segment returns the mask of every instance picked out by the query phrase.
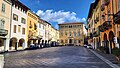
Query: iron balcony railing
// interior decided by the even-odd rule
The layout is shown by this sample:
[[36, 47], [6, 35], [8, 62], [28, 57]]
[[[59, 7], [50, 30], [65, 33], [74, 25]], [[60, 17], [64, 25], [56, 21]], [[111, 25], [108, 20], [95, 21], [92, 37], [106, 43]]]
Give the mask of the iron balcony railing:
[[0, 29], [0, 36], [6, 36], [8, 34], [8, 30], [2, 29]]
[[120, 24], [120, 11], [118, 11], [114, 16], [114, 23], [116, 24]]
[[103, 24], [104, 29], [107, 30], [110, 28], [112, 28], [112, 26], [111, 21], [105, 21]]
[[93, 37], [98, 37], [100, 34], [99, 26], [93, 33]]

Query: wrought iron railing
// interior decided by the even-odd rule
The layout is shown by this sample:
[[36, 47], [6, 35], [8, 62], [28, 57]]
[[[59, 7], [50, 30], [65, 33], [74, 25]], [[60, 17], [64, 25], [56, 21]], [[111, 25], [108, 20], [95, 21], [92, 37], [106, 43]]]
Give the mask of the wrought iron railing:
[[6, 36], [8, 34], [8, 30], [2, 29], [0, 29], [0, 36]]

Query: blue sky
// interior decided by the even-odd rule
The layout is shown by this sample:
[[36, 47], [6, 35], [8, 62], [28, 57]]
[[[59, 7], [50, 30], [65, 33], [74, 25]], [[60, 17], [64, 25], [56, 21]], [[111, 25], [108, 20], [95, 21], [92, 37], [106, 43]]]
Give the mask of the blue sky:
[[52, 24], [55, 28], [58, 28], [57, 24], [59, 23], [70, 22], [87, 22], [85, 21], [88, 15], [88, 14], [90, 3], [91, 3], [95, 0], [18, 0], [20, 1], [28, 7], [43, 19], [47, 21]]

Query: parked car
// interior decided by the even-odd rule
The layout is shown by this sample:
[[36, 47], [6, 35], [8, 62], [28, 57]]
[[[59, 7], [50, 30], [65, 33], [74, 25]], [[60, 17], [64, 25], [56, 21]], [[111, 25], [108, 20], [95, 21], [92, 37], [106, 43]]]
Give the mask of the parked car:
[[87, 48], [92, 49], [93, 48], [92, 45], [88, 44], [87, 47]]
[[74, 46], [74, 44], [64, 44], [67, 46]]
[[25, 49], [28, 50], [38, 49], [40, 47], [36, 44], [37, 45], [31, 44], [29, 45], [31, 46]]
[[84, 47], [87, 47], [87, 44], [84, 44]]
[[50, 44], [51, 48], [52, 47], [58, 46], [58, 43], [56, 41], [52, 41]]

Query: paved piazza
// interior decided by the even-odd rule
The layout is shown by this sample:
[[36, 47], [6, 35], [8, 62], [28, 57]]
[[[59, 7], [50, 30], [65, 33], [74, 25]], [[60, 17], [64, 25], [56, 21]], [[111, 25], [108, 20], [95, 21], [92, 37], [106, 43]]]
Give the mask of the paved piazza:
[[87, 49], [83, 47], [73, 46], [64, 46], [62, 47], [54, 47], [41, 49], [33, 50], [22, 51], [18, 52], [6, 53], [5, 56], [5, 63], [4, 68], [112, 68], [103, 61], [97, 57], [91, 52]]

